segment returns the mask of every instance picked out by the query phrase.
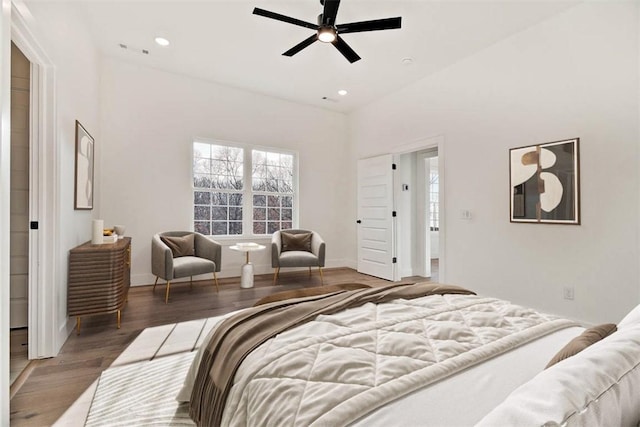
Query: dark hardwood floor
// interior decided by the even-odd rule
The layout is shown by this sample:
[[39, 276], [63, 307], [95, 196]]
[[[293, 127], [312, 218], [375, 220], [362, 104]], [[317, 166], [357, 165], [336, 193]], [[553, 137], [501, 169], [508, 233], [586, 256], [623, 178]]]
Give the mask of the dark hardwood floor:
[[[250, 289], [239, 288], [239, 278], [220, 279], [220, 292], [217, 294], [212, 281], [195, 282], [192, 290], [188, 283], [172, 285], [169, 304], [164, 304], [165, 284], [159, 284], [154, 293], [151, 286], [138, 286], [130, 289], [128, 302], [122, 313], [122, 329], [116, 329], [116, 314], [82, 317], [81, 335], [72, 334], [64, 345], [59, 355], [55, 358], [33, 361], [31, 373], [10, 402], [12, 426], [50, 426], [63, 414], [137, 336], [144, 329], [148, 327], [214, 316], [251, 306], [260, 298], [278, 292], [291, 289], [320, 286], [320, 278], [316, 268], [310, 278], [306, 271], [281, 272], [278, 286], [272, 286], [272, 275], [259, 275], [255, 277], [255, 287]], [[324, 284], [363, 283], [378, 285], [390, 283], [381, 279], [361, 274], [349, 268], [324, 269]], [[407, 283], [427, 280], [420, 277], [410, 277], [402, 280]]]

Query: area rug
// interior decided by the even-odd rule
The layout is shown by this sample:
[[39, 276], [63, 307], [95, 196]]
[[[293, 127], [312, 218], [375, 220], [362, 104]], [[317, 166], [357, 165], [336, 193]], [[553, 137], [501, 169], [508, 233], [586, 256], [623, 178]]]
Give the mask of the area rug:
[[191, 351], [173, 355], [111, 368], [102, 373], [85, 425], [89, 427], [108, 426], [195, 426], [188, 414], [188, 403], [179, 404], [175, 398], [183, 384], [187, 372], [196, 352]]

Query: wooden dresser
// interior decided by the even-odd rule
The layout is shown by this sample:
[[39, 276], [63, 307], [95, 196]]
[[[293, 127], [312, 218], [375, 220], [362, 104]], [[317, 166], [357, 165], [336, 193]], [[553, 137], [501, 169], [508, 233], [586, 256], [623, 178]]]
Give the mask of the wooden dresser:
[[87, 242], [70, 250], [69, 257], [67, 304], [68, 316], [77, 316], [77, 333], [80, 334], [80, 316], [107, 313], [117, 313], [117, 327], [120, 328], [121, 310], [126, 302], [130, 283], [131, 247], [131, 237], [125, 237], [114, 243], [95, 245]]

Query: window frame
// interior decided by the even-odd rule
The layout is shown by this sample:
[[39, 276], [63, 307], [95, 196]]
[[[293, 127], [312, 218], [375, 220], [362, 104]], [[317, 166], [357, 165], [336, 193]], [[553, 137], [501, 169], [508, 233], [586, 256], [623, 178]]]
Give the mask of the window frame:
[[[439, 231], [440, 217], [440, 175], [438, 169], [434, 174], [433, 170], [430, 170], [429, 183], [429, 217], [428, 226], [431, 231]], [[436, 183], [438, 191], [433, 191], [433, 175], [437, 181]], [[433, 198], [433, 194], [437, 194], [436, 200], [432, 200]]]
[[194, 196], [197, 189], [194, 184], [195, 173], [194, 164], [194, 144], [198, 143], [231, 147], [243, 149], [243, 190], [237, 190], [230, 189], [222, 191], [229, 192], [242, 193], [243, 197], [242, 208], [242, 234], [228, 234], [222, 235], [208, 234], [217, 240], [226, 241], [224, 240], [270, 239], [272, 233], [258, 234], [253, 234], [253, 194], [264, 194], [264, 191], [254, 191], [252, 174], [253, 168], [253, 150], [290, 155], [294, 158], [292, 166], [293, 171], [292, 182], [293, 191], [292, 216], [292, 228], [298, 228], [299, 210], [299, 156], [298, 151], [276, 147], [236, 142], [210, 138], [196, 137], [191, 140], [190, 172], [191, 192], [191, 231], [195, 230], [195, 213], [196, 205]]

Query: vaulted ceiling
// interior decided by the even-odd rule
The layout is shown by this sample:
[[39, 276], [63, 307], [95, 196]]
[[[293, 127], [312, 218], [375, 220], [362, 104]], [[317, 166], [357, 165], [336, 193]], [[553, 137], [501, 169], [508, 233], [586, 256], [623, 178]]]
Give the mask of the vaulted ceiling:
[[[292, 57], [281, 56], [284, 52], [312, 34], [312, 30], [254, 15], [253, 8], [258, 7], [314, 23], [323, 9], [318, 0], [239, 0], [163, 1], [143, 0], [133, 1], [93, 0], [74, 3], [85, 18], [98, 47], [105, 55], [163, 70], [289, 100], [342, 112], [349, 112], [449, 66], [515, 33], [519, 32], [569, 8], [579, 1], [519, 0], [498, 1], [478, 0], [457, 1], [401, 0], [342, 0], [336, 23], [343, 23], [398, 16], [402, 17], [402, 29], [346, 34], [342, 37], [363, 59], [351, 65], [333, 46], [317, 42]], [[160, 47], [153, 40], [158, 34], [170, 40], [170, 46]], [[347, 96], [337, 95], [339, 89], [348, 90]]]

